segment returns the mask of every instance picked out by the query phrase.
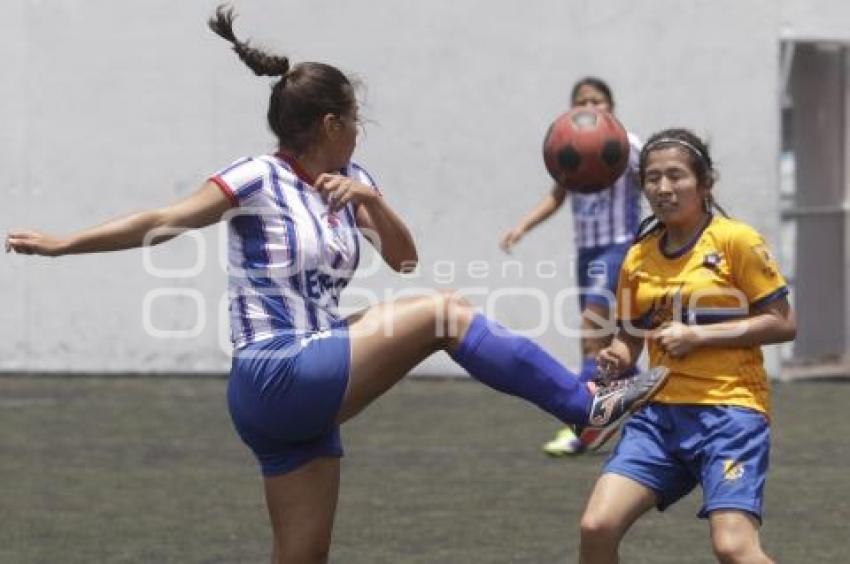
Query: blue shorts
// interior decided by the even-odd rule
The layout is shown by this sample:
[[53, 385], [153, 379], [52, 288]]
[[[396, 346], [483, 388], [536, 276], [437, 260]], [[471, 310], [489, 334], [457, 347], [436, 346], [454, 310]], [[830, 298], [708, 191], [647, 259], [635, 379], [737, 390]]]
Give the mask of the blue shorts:
[[582, 290], [579, 296], [580, 309], [584, 310], [588, 304], [601, 305], [613, 310], [617, 288], [619, 273], [627, 252], [632, 244], [628, 243], [607, 246], [579, 249], [577, 259], [577, 276], [578, 286]]
[[342, 457], [343, 451], [336, 418], [348, 386], [350, 362], [350, 345], [347, 326], [344, 322], [329, 331], [316, 332], [297, 339], [289, 335], [276, 337], [249, 345], [235, 352], [228, 387], [228, 406], [232, 420], [238, 434], [254, 453], [260, 464], [263, 475], [270, 476], [289, 472], [317, 457]]
[[618, 474], [632, 479], [655, 491], [658, 497], [658, 510], [663, 510], [690, 492], [698, 484], [702, 486], [704, 502], [697, 516], [705, 519], [713, 510], [730, 509], [745, 511], [761, 520], [763, 496], [769, 457], [770, 430], [766, 417], [758, 411], [732, 406], [671, 405], [652, 403], [632, 416], [623, 428], [621, 439], [603, 468], [603, 472]]

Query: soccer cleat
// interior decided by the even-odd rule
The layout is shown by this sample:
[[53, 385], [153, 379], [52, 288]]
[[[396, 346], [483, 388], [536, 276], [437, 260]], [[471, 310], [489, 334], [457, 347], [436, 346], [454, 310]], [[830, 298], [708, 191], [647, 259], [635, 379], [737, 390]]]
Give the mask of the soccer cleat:
[[596, 450], [614, 435], [622, 423], [634, 412], [650, 400], [666, 382], [670, 371], [665, 367], [659, 366], [644, 372], [640, 372], [632, 377], [613, 381], [609, 384], [599, 388], [594, 396], [586, 426], [579, 432], [579, 438], [583, 446], [590, 450]]
[[544, 444], [542, 448], [547, 455], [554, 457], [561, 457], [581, 453], [584, 449], [580, 440], [571, 425], [560, 430], [556, 435], [554, 439]]

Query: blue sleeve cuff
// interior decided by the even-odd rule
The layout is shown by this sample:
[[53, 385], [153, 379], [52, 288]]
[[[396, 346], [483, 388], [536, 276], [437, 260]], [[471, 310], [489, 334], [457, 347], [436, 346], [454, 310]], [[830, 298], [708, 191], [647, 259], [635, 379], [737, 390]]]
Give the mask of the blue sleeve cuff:
[[783, 286], [778, 289], [755, 301], [750, 304], [751, 309], [759, 309], [764, 307], [770, 303], [788, 296], [789, 290], [787, 286]]

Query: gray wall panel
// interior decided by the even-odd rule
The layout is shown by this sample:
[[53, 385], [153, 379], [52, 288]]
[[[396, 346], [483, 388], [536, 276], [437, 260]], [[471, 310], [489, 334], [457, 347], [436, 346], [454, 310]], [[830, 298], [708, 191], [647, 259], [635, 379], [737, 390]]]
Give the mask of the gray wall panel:
[[[501, 298], [492, 313], [509, 326], [531, 330], [540, 323], [541, 296], [548, 314], [559, 291], [573, 282], [570, 220], [566, 209], [521, 243], [514, 256], [524, 271], [504, 274], [497, 238], [546, 192], [549, 183], [538, 151], [548, 121], [565, 109], [572, 80], [589, 73], [604, 76], [614, 87], [622, 120], [641, 137], [668, 125], [686, 125], [710, 137], [722, 176], [717, 195], [733, 214], [753, 223], [776, 245], [779, 215], [776, 189], [778, 47], [784, 13], [812, 15], [798, 3], [715, 1], [680, 2], [671, 0], [592, 2], [377, 1], [362, 3], [335, 1], [318, 3], [257, 1], [238, 3], [237, 33], [298, 60], [325, 60], [357, 75], [366, 83], [364, 115], [371, 120], [355, 157], [374, 172], [388, 199], [408, 221], [420, 245], [421, 274], [404, 280], [384, 270], [357, 281], [355, 293], [384, 297], [417, 287], [530, 288], [525, 297]], [[0, 152], [9, 194], [2, 212], [2, 227], [29, 226], [64, 232], [126, 212], [165, 203], [189, 193], [211, 172], [242, 155], [266, 152], [274, 143], [263, 122], [270, 83], [253, 76], [204, 25], [214, 2], [9, 0], [0, 40], [7, 59]], [[53, 260], [9, 257], [0, 262], [0, 299], [5, 322], [0, 325], [0, 369], [65, 370], [225, 370], [229, 362], [219, 343], [219, 300], [226, 282], [216, 256], [219, 230], [205, 231], [207, 265], [198, 278], [161, 280], [145, 272], [141, 251]], [[142, 304], [148, 291], [163, 287], [196, 290], [204, 297], [208, 327], [196, 338], [178, 340], [152, 338], [142, 326]], [[190, 301], [164, 298], [153, 311], [157, 328], [188, 329], [194, 322]], [[154, 250], [156, 263], [179, 268], [195, 262], [191, 239]], [[573, 366], [578, 363], [578, 344], [547, 325], [539, 337], [561, 359]], [[455, 370], [442, 356], [420, 366], [421, 373]], [[576, 326], [575, 300], [565, 299], [558, 314]], [[484, 261], [492, 275], [479, 279], [468, 269], [472, 260]], [[456, 274], [448, 281], [446, 261], [453, 262]]]

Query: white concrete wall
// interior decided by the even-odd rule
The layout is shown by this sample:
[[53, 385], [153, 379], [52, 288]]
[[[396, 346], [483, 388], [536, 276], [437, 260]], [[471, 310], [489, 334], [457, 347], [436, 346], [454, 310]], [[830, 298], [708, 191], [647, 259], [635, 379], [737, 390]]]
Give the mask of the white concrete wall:
[[783, 37], [802, 40], [837, 41], [845, 42], [850, 41], [850, 28], [847, 24], [850, 19], [850, 3], [834, 0], [824, 1], [798, 0], [781, 0], [781, 32]]
[[[366, 82], [364, 115], [372, 121], [355, 157], [374, 172], [390, 203], [408, 220], [420, 247], [422, 274], [406, 281], [383, 270], [356, 283], [354, 292], [390, 295], [411, 287], [480, 288], [487, 292], [508, 287], [528, 288], [550, 301], [573, 280], [571, 228], [567, 209], [522, 242], [515, 254], [525, 273], [502, 276], [498, 237], [545, 193], [549, 185], [539, 152], [548, 121], [566, 108], [571, 82], [588, 73], [605, 77], [615, 90], [620, 118], [642, 137], [667, 126], [687, 126], [710, 138], [722, 178], [716, 193], [731, 213], [753, 223], [773, 241], [778, 234], [777, 167], [777, 89], [779, 37], [789, 20], [808, 33], [839, 23], [799, 2], [717, 0], [575, 1], [394, 0], [305, 2], [264, 0], [238, 3], [237, 33], [293, 58], [329, 61]], [[253, 76], [204, 24], [216, 3], [155, 0], [7, 0], [0, 26], [4, 79], [0, 84], [0, 159], [5, 180], [0, 228], [33, 227], [63, 233], [133, 210], [165, 203], [190, 193], [211, 172], [241, 155], [263, 153], [274, 146], [264, 122], [269, 83]], [[218, 329], [225, 278], [216, 258], [219, 230], [206, 230], [206, 265], [198, 277], [161, 280], [145, 270], [141, 251], [55, 259], [6, 256], [0, 263], [0, 370], [146, 371], [219, 371], [229, 366]], [[144, 296], [160, 287], [198, 291], [203, 298], [207, 324], [196, 338], [158, 340], [143, 328]], [[499, 299], [492, 312], [507, 325], [528, 331], [541, 324], [540, 306], [532, 296]], [[156, 328], [189, 330], [196, 322], [195, 306], [187, 299], [161, 298], [152, 310]], [[160, 267], [188, 267], [196, 260], [194, 238], [155, 249], [153, 259]], [[540, 339], [558, 357], [574, 367], [579, 345], [544, 323]], [[455, 370], [443, 356], [420, 366], [421, 373]], [[480, 280], [468, 271], [473, 260], [484, 260], [492, 275]], [[571, 298], [559, 315], [576, 325], [576, 306]], [[457, 274], [449, 281], [446, 261], [453, 263]], [[824, 3], [848, 12], [840, 0]]]

